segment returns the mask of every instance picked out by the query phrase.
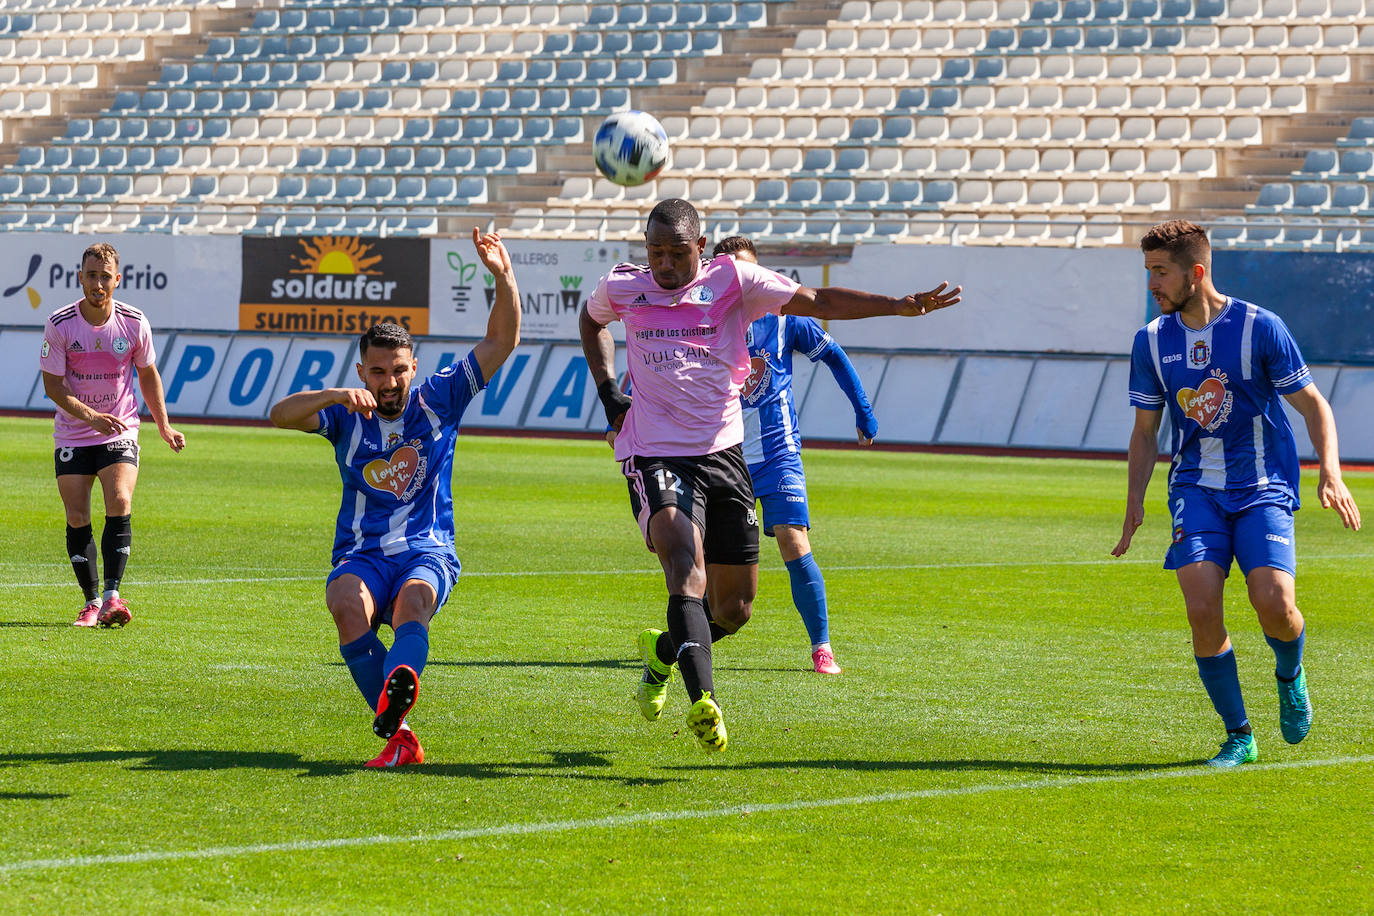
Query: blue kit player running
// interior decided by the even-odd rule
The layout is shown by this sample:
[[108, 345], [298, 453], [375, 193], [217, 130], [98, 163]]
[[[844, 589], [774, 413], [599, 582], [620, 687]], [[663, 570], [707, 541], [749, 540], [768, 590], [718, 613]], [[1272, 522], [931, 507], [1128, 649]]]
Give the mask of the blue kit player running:
[[[364, 387], [301, 392], [287, 396], [272, 407], [269, 417], [279, 427], [318, 433], [332, 442], [344, 489], [324, 599], [337, 627], [341, 654], [363, 698], [375, 712], [373, 730], [388, 741], [383, 752], [366, 767], [393, 767], [423, 762], [424, 752], [405, 719], [418, 697], [419, 678], [429, 654], [429, 621], [445, 603], [458, 577], [451, 485], [456, 434], [464, 410], [518, 344], [520, 318], [518, 294], [511, 260], [498, 234], [473, 232], [477, 253], [497, 284], [486, 335], [463, 360], [413, 386], [417, 367], [410, 333], [395, 323], [376, 324], [361, 336], [357, 370]], [[389, 651], [375, 632], [385, 622], [396, 634]]]
[[1341, 477], [1334, 414], [1317, 389], [1289, 330], [1274, 313], [1217, 292], [1211, 277], [1211, 250], [1203, 228], [1180, 219], [1153, 227], [1141, 240], [1149, 288], [1162, 314], [1135, 335], [1128, 396], [1136, 411], [1128, 452], [1128, 496], [1122, 535], [1112, 554], [1123, 556], [1144, 516], [1144, 497], [1157, 455], [1157, 436], [1164, 408], [1169, 409], [1173, 435], [1168, 501], [1172, 519], [1172, 539], [1164, 568], [1175, 570], [1185, 602], [1199, 676], [1228, 733], [1219, 753], [1206, 762], [1220, 768], [1256, 761], [1259, 752], [1242, 697], [1235, 654], [1223, 620], [1223, 587], [1234, 557], [1245, 577], [1249, 598], [1275, 656], [1281, 734], [1288, 743], [1299, 743], [1309, 731], [1312, 716], [1303, 661], [1305, 622], [1295, 603], [1294, 511], [1298, 508], [1299, 465], [1294, 437], [1279, 396], [1283, 396], [1303, 418], [1319, 463], [1318, 495], [1322, 506], [1335, 509], [1348, 529], [1360, 528], [1359, 510]]
[[[750, 325], [747, 340], [752, 371], [740, 394], [745, 428], [744, 452], [755, 495], [761, 504], [764, 534], [775, 538], [789, 576], [793, 600], [808, 632], [814, 671], [826, 674], [841, 674], [830, 644], [825, 583], [809, 544], [810, 520], [797, 414], [792, 387], [793, 351], [825, 363], [854, 407], [858, 443], [872, 444], [878, 425], [860, 379], [845, 352], [814, 319], [801, 316], [767, 314]], [[758, 264], [756, 246], [745, 236], [732, 236], [718, 242], [712, 256], [726, 254]]]

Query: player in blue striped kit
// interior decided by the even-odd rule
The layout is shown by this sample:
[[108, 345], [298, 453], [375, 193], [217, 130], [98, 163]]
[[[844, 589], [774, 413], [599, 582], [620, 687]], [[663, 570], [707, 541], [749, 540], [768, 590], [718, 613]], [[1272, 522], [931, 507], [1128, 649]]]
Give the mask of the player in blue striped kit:
[[1295, 551], [1293, 513], [1299, 506], [1299, 465], [1296, 446], [1280, 395], [1303, 417], [1319, 464], [1318, 494], [1322, 506], [1335, 509], [1348, 529], [1359, 530], [1360, 512], [1342, 479], [1332, 409], [1317, 389], [1297, 345], [1282, 320], [1269, 311], [1218, 292], [1211, 279], [1211, 250], [1203, 228], [1177, 219], [1154, 227], [1141, 240], [1150, 291], [1163, 314], [1136, 333], [1132, 354], [1129, 398], [1136, 414], [1128, 452], [1128, 496], [1122, 535], [1112, 555], [1124, 556], [1144, 516], [1144, 497], [1155, 462], [1162, 410], [1169, 409], [1173, 436], [1168, 498], [1173, 533], [1164, 568], [1175, 570], [1185, 602], [1199, 676], [1228, 733], [1218, 753], [1207, 764], [1225, 768], [1257, 760], [1257, 745], [1241, 694], [1235, 655], [1223, 618], [1223, 588], [1233, 557], [1244, 574], [1250, 601], [1275, 656], [1281, 733], [1288, 743], [1298, 743], [1307, 735], [1313, 716], [1302, 662], [1306, 623], [1295, 602]]
[[[519, 295], [510, 258], [498, 235], [473, 232], [476, 250], [497, 286], [486, 335], [459, 363], [445, 367], [417, 385], [413, 343], [406, 329], [391, 323], [376, 324], [360, 338], [358, 373], [364, 387], [298, 392], [280, 400], [270, 411], [271, 421], [279, 427], [317, 433], [332, 442], [344, 488], [324, 598], [338, 630], [341, 655], [364, 699], [375, 711], [373, 730], [388, 743], [367, 767], [394, 767], [424, 762], [424, 751], [404, 718], [418, 698], [419, 678], [429, 654], [429, 622], [446, 601], [458, 578], [451, 483], [456, 435], [463, 412], [517, 345], [520, 325]], [[391, 626], [396, 636], [389, 650], [375, 633], [383, 622]]]
[[[843, 350], [813, 318], [767, 314], [749, 328], [750, 376], [741, 393], [745, 431], [744, 451], [756, 497], [762, 505], [764, 533], [775, 538], [789, 575], [793, 600], [810, 637], [813, 669], [818, 673], [841, 674], [830, 644], [825, 583], [809, 544], [809, 513], [797, 413], [792, 388], [792, 355], [795, 350], [811, 360], [824, 362], [854, 407], [858, 443], [871, 444], [877, 431], [877, 422], [861, 382]], [[733, 235], [716, 244], [712, 256], [727, 254], [757, 263], [756, 249], [748, 238]]]

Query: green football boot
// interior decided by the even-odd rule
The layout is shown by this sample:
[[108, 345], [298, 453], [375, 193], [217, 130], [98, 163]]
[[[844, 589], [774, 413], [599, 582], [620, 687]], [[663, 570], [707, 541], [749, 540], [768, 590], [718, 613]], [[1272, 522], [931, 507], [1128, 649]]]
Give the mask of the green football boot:
[[646, 720], [654, 721], [659, 718], [666, 699], [668, 685], [671, 679], [672, 670], [671, 666], [665, 666], [658, 660], [655, 647], [658, 638], [662, 631], [650, 628], [643, 631], [639, 636], [637, 642], [639, 653], [644, 666], [642, 674], [635, 691], [635, 696], [642, 714]]
[[1209, 766], [1220, 768], [1228, 768], [1254, 762], [1258, 759], [1258, 750], [1257, 743], [1253, 735], [1239, 732], [1228, 732], [1227, 738], [1221, 746], [1219, 753], [1205, 763]]
[[724, 751], [728, 741], [726, 729], [721, 710], [712, 698], [709, 691], [704, 691], [700, 699], [695, 702], [687, 713], [686, 722], [703, 749], [709, 752]]
[[1308, 693], [1304, 668], [1300, 667], [1297, 676], [1290, 682], [1277, 681], [1280, 726], [1282, 735], [1285, 741], [1291, 744], [1297, 744], [1305, 738], [1310, 730], [1312, 718], [1312, 709]]

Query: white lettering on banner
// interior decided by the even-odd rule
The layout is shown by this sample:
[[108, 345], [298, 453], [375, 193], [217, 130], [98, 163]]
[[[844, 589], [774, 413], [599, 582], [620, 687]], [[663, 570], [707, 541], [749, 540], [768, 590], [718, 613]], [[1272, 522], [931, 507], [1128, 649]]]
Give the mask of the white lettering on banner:
[[306, 299], [335, 301], [344, 300], [362, 300], [372, 302], [389, 302], [398, 284], [394, 281], [379, 281], [360, 274], [348, 277], [325, 274], [313, 274], [297, 278], [275, 278], [271, 285], [271, 296], [276, 299], [286, 298], [295, 300]]

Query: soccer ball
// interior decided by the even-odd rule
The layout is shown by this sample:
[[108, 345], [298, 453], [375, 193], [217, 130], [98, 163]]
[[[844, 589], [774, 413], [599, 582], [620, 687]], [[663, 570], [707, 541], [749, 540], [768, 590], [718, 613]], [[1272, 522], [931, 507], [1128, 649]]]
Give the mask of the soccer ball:
[[656, 177], [666, 164], [668, 153], [668, 139], [663, 127], [656, 118], [645, 112], [631, 110], [614, 113], [605, 119], [596, 132], [593, 143], [593, 154], [596, 165], [603, 175], [615, 184], [626, 186], [638, 186]]

